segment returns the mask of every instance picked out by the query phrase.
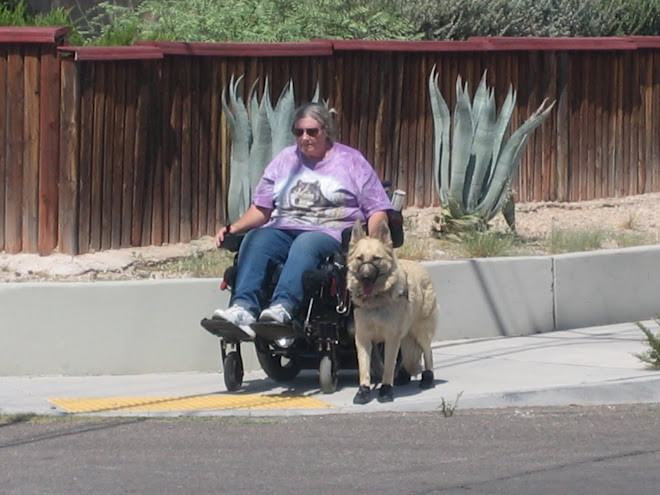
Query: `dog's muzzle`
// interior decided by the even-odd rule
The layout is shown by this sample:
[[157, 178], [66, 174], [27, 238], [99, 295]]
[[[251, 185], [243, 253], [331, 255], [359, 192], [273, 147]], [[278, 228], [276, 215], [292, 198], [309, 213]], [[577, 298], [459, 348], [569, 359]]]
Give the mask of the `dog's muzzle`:
[[380, 273], [378, 268], [374, 263], [370, 262], [365, 262], [359, 266], [357, 271], [358, 279], [362, 282], [374, 283], [377, 279]]
[[356, 273], [357, 278], [361, 284], [362, 290], [365, 296], [370, 296], [373, 290], [373, 286], [379, 277], [381, 272], [375, 264], [370, 262], [367, 262], [360, 265]]

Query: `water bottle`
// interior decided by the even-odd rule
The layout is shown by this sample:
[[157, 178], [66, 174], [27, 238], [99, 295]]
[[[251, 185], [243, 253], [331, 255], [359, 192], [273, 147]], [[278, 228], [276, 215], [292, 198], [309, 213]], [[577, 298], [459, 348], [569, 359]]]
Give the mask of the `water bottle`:
[[398, 211], [402, 210], [404, 205], [406, 196], [406, 192], [398, 189], [392, 193], [391, 202], [394, 210]]

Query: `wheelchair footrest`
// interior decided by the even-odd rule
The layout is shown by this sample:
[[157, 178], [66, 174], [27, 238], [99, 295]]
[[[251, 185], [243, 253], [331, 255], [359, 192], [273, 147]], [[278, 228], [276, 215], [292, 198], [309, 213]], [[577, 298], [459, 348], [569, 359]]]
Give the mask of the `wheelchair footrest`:
[[292, 324], [269, 323], [263, 322], [259, 322], [249, 325], [256, 333], [260, 337], [268, 341], [274, 341], [283, 338], [295, 338], [301, 336], [301, 332], [297, 332]]
[[233, 341], [253, 340], [241, 328], [227, 321], [217, 318], [205, 318], [201, 320], [201, 326], [210, 333], [218, 337]]

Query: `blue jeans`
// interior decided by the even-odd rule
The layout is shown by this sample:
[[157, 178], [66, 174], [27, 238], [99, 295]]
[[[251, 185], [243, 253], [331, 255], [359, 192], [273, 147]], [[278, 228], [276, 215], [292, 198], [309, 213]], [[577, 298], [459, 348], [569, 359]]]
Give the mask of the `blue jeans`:
[[238, 270], [231, 303], [241, 306], [257, 317], [261, 311], [260, 297], [269, 266], [273, 263], [283, 264], [282, 270], [270, 304], [282, 304], [293, 317], [296, 313], [303, 298], [302, 277], [305, 271], [316, 268], [321, 261], [341, 248], [341, 243], [323, 232], [279, 230], [275, 228], [263, 227], [250, 231], [243, 240], [239, 251], [237, 263]]

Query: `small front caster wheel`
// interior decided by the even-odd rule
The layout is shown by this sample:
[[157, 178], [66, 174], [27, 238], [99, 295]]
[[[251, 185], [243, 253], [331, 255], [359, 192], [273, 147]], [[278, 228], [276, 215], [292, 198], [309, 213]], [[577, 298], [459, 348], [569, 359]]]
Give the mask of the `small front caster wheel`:
[[234, 351], [228, 353], [223, 362], [224, 381], [228, 391], [235, 391], [240, 389], [244, 375], [243, 364], [238, 352]]
[[319, 362], [319, 379], [321, 391], [326, 394], [334, 393], [336, 391], [338, 382], [338, 373], [334, 362], [330, 355], [324, 355]]

